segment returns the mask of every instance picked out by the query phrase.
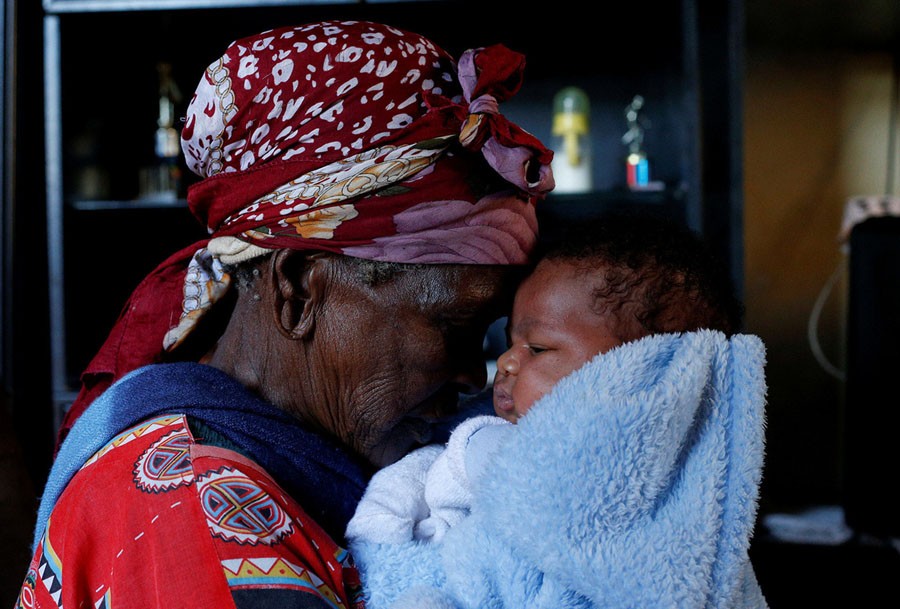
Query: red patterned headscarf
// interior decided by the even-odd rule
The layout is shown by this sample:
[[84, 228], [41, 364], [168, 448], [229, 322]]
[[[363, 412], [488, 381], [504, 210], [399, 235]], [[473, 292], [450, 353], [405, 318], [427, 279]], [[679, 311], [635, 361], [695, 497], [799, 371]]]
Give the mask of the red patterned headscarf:
[[189, 105], [181, 137], [187, 165], [203, 179], [188, 190], [188, 206], [209, 231], [211, 237], [170, 257], [137, 287], [107, 341], [82, 376], [83, 389], [65, 417], [60, 439], [92, 399], [120, 376], [144, 364], [160, 361], [189, 334], [199, 318], [228, 290], [230, 279], [224, 267], [281, 248], [326, 251], [373, 260], [410, 263], [523, 264], [538, 237], [534, 204], [553, 188], [550, 151], [535, 138], [499, 113], [499, 105], [520, 89], [525, 57], [499, 45], [467, 51], [458, 62], [423, 36], [376, 23], [331, 21], [268, 31], [233, 42], [222, 56], [207, 69]]

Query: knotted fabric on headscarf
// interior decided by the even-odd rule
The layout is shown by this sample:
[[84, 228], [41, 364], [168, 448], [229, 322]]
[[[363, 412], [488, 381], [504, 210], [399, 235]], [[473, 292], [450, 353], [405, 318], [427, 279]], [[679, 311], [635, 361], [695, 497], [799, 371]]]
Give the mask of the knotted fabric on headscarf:
[[178, 347], [208, 309], [229, 290], [227, 266], [282, 248], [333, 252], [366, 259], [405, 263], [524, 264], [538, 236], [534, 204], [553, 188], [550, 151], [533, 136], [504, 118], [498, 107], [520, 89], [525, 57], [500, 45], [466, 51], [457, 65], [445, 51], [420, 35], [377, 23], [330, 21], [268, 31], [232, 42], [223, 56], [208, 67], [189, 104], [181, 137], [187, 166], [203, 179], [189, 188], [188, 207], [209, 231], [210, 238], [185, 248], [161, 264], [135, 290], [106, 342], [82, 375], [82, 391], [67, 413], [59, 440], [89, 403], [115, 380], [139, 366], [165, 360], [166, 353]]

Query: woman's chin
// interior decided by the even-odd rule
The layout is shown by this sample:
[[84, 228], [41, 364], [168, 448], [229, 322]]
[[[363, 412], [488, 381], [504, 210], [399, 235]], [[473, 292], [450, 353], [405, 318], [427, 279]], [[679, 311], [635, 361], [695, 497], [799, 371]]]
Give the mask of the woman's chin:
[[433, 436], [433, 424], [421, 418], [408, 418], [403, 420], [394, 427], [381, 444], [368, 452], [370, 461], [379, 468], [396, 462], [413, 450], [429, 444]]

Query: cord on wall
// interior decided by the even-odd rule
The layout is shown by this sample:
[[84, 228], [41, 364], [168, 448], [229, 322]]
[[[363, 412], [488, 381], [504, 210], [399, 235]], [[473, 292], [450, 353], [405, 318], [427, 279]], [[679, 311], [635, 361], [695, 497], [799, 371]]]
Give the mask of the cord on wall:
[[845, 262], [843, 258], [824, 285], [815, 302], [808, 321], [807, 330], [808, 340], [815, 359], [827, 373], [841, 381], [846, 381], [845, 372], [830, 362], [824, 353], [820, 344], [817, 330], [822, 310], [834, 287], [845, 271]]

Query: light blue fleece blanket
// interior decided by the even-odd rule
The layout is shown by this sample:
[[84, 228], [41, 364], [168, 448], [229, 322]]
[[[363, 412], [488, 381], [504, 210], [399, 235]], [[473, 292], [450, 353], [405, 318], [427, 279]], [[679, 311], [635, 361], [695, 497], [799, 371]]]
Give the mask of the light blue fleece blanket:
[[570, 608], [630, 607], [717, 608], [767, 607], [747, 555], [757, 513], [758, 493], [764, 460], [765, 350], [759, 338], [742, 334], [729, 339], [719, 332], [707, 331], [651, 336], [602, 354], [564, 379], [523, 418], [498, 451], [489, 475], [476, 480], [471, 516], [447, 533], [442, 543], [358, 544], [351, 548], [362, 573], [369, 609]]

